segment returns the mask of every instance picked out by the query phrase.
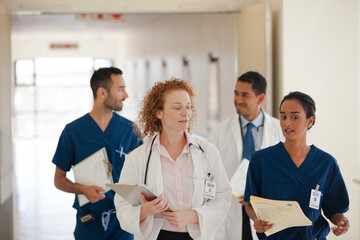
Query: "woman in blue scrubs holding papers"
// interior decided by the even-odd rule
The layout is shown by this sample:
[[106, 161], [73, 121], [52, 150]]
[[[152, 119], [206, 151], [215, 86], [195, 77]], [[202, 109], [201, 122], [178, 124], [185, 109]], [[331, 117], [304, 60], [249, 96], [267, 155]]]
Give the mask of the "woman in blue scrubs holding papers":
[[[256, 152], [251, 159], [248, 171], [246, 187], [244, 199], [247, 203], [247, 213], [254, 222], [254, 226], [260, 239], [311, 239], [324, 240], [330, 231], [328, 223], [321, 213], [322, 209], [325, 216], [335, 225], [332, 230], [336, 236], [346, 233], [350, 226], [348, 220], [343, 214], [348, 210], [349, 200], [345, 184], [336, 161], [331, 155], [319, 149], [313, 145], [306, 145], [306, 132], [315, 124], [315, 103], [311, 97], [301, 92], [290, 92], [282, 101], [280, 105], [280, 123], [285, 139], [284, 143], [280, 142], [276, 145]], [[259, 220], [249, 201], [251, 195], [276, 200], [282, 200], [297, 201], [300, 205], [303, 212], [312, 222], [312, 226], [288, 228], [267, 237], [264, 233], [274, 224]], [[314, 195], [321, 195], [320, 201], [314, 201]]]

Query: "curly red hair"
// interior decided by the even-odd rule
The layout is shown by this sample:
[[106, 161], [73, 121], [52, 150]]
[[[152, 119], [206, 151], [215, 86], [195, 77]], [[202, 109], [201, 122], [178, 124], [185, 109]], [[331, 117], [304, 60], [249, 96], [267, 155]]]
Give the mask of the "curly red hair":
[[161, 132], [162, 128], [161, 120], [156, 117], [157, 110], [163, 110], [165, 95], [174, 90], [185, 90], [188, 94], [190, 98], [192, 114], [189, 125], [188, 130], [190, 132], [193, 123], [193, 119], [195, 115], [195, 110], [193, 104], [193, 100], [194, 94], [193, 89], [190, 84], [186, 81], [181, 79], [174, 78], [164, 82], [157, 82], [152, 89], [148, 91], [142, 103], [142, 109], [139, 114], [139, 124], [143, 131], [143, 136], [149, 135], [152, 136], [157, 132]]

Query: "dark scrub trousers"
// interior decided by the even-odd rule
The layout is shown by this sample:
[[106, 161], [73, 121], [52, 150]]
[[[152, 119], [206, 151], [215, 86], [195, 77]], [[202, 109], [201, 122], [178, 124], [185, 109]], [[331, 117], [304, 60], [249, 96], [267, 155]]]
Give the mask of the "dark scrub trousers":
[[240, 239], [245, 240], [252, 240], [252, 235], [250, 223], [250, 220], [246, 212], [246, 209], [243, 205], [242, 208], [242, 238]]

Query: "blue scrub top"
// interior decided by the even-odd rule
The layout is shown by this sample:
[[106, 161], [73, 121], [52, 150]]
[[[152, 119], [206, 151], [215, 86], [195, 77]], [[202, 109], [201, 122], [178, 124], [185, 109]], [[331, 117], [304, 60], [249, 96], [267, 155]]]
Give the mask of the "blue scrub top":
[[[56, 151], [52, 161], [56, 166], [65, 171], [69, 171], [72, 167], [100, 149], [106, 147], [109, 162], [112, 164], [112, 173], [114, 182], [118, 182], [121, 170], [123, 166], [125, 158], [117, 152], [121, 143], [124, 153], [128, 153], [143, 143], [140, 139], [140, 132], [135, 128], [133, 123], [113, 112], [113, 116], [104, 133], [91, 116], [87, 114], [80, 118], [68, 124], [67, 124], [60, 137]], [[93, 204], [89, 203], [80, 208], [76, 194], [73, 206], [77, 210], [85, 213], [89, 212], [105, 211], [115, 208], [113, 200], [114, 198], [114, 191], [110, 191], [106, 194], [106, 198]]]
[[[328, 218], [337, 213], [343, 213], [348, 210], [349, 200], [347, 190], [336, 160], [329, 154], [312, 145], [310, 150], [306, 158], [299, 168], [295, 164], [286, 150], [282, 142], [276, 145], [256, 152], [250, 162], [248, 170], [244, 201], [249, 202], [251, 195], [276, 200], [282, 200], [297, 201], [300, 205], [304, 214], [313, 222], [312, 226], [302, 227], [294, 227], [283, 230], [268, 237], [263, 233], [258, 235], [259, 239], [319, 239], [317, 240], [325, 239], [330, 230], [328, 223], [320, 213], [322, 208], [324, 215]], [[309, 205], [311, 190], [315, 188], [319, 184], [319, 190], [322, 194], [319, 210], [310, 208]]]

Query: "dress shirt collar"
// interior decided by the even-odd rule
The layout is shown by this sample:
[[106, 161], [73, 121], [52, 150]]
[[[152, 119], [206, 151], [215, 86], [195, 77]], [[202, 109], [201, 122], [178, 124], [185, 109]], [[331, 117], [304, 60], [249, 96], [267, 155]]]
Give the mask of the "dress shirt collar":
[[[195, 144], [194, 138], [192, 137], [190, 133], [186, 132], [184, 132], [186, 137], [187, 141], [186, 145], [185, 145], [183, 150], [182, 153], [189, 153], [190, 147], [189, 149], [190, 144]], [[154, 144], [157, 150], [160, 154], [162, 154], [160, 139], [160, 134], [162, 133], [159, 133], [156, 137]]]
[[[252, 122], [255, 127], [258, 128], [263, 125], [264, 119], [264, 115], [262, 109], [260, 109], [260, 113], [258, 115]], [[245, 119], [241, 114], [240, 116], [240, 123], [242, 128], [245, 128], [249, 122], [247, 119]]]

